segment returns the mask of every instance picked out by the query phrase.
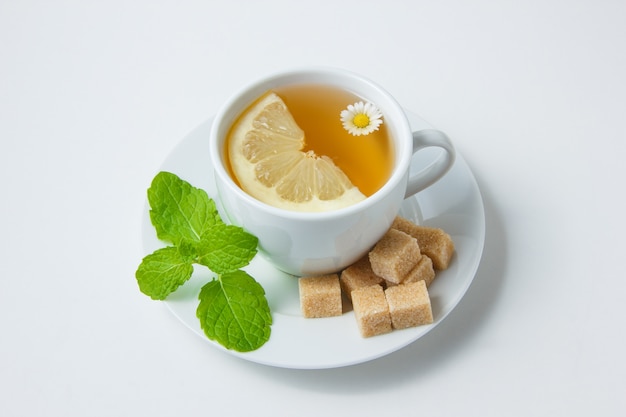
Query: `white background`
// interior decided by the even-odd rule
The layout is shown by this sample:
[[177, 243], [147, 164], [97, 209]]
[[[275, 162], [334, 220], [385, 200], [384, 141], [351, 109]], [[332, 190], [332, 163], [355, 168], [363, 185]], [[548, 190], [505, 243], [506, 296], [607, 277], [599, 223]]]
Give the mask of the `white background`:
[[[507, 416], [626, 415], [625, 257], [624, 189], [626, 146], [626, 1], [335, 1], [59, 1], [0, 0], [0, 416], [336, 415], [340, 410], [351, 415]], [[341, 67], [370, 77], [390, 91], [403, 105], [449, 135], [473, 171], [483, 194], [487, 224], [484, 256], [474, 282], [462, 302], [440, 326], [410, 346], [384, 358], [352, 367], [313, 371], [279, 369], [251, 363], [220, 352], [184, 327], [165, 307], [140, 293], [133, 274], [144, 254], [140, 230], [146, 190], [164, 159], [186, 134], [216, 112], [233, 91], [263, 75], [310, 64]]]

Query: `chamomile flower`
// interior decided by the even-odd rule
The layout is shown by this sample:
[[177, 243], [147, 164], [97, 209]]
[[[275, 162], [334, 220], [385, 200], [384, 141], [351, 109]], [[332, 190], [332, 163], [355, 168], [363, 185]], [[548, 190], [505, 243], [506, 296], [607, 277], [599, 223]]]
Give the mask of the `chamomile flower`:
[[349, 133], [355, 136], [367, 135], [377, 130], [382, 123], [382, 114], [378, 108], [371, 103], [364, 103], [362, 101], [349, 105], [345, 111], [344, 109], [340, 115], [343, 126]]

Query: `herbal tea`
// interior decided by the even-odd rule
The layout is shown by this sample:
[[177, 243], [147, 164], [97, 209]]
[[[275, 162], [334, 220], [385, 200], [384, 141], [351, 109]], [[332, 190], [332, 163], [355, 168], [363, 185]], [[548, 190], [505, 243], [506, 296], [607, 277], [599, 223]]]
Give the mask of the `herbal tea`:
[[277, 88], [276, 92], [283, 100], [301, 129], [305, 132], [305, 151], [312, 150], [318, 155], [327, 155], [345, 173], [354, 185], [364, 194], [369, 197], [385, 184], [391, 173], [393, 164], [393, 149], [384, 120], [377, 130], [367, 135], [355, 136], [346, 131], [341, 123], [340, 114], [348, 105], [365, 100], [343, 89], [335, 87], [315, 85], [300, 85]]
[[[391, 173], [393, 164], [393, 146], [383, 116], [369, 104], [354, 105], [365, 100], [341, 88], [313, 84], [278, 87], [267, 93], [250, 105], [233, 125], [226, 142], [229, 167], [233, 176], [247, 192], [271, 205], [305, 211], [321, 211], [347, 206], [373, 194], [386, 183]], [[254, 175], [256, 180], [241, 184], [241, 175], [249, 178]]]

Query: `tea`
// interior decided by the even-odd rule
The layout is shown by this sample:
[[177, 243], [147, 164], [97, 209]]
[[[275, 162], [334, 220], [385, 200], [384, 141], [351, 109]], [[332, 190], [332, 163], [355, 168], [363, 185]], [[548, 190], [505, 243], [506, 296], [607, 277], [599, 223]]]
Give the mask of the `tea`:
[[[282, 99], [299, 127], [305, 132], [305, 146], [303, 152], [312, 151], [319, 156], [325, 155], [333, 160], [334, 164], [344, 172], [353, 184], [366, 196], [372, 195], [385, 184], [391, 174], [393, 163], [393, 145], [383, 118], [383, 124], [375, 131], [367, 135], [355, 136], [351, 134], [343, 127], [340, 115], [348, 106], [364, 99], [344, 89], [325, 85], [305, 84], [282, 86], [272, 90]], [[231, 140], [230, 132], [226, 142], [228, 147]]]
[[325, 85], [293, 85], [280, 87], [274, 90], [283, 100], [296, 121], [305, 134], [306, 146], [304, 151], [312, 150], [318, 155], [327, 155], [344, 172], [355, 186], [366, 196], [370, 196], [386, 183], [391, 173], [393, 164], [393, 155], [392, 142], [383, 118], [383, 123], [378, 130], [364, 136], [354, 136], [343, 128], [339, 115], [347, 106], [356, 102], [366, 100], [344, 89]]

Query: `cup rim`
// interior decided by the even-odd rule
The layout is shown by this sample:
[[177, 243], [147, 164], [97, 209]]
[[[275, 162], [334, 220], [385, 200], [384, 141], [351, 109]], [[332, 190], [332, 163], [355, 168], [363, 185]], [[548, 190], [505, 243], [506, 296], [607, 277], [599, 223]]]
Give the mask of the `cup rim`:
[[[366, 89], [377, 94], [366, 94], [366, 96], [376, 95], [384, 100], [372, 100], [380, 107], [386, 119], [393, 117], [394, 135], [412, 137], [412, 133], [406, 114], [395, 98], [380, 85], [357, 73], [339, 68], [314, 66], [275, 72], [243, 86], [237, 91], [223, 104], [214, 118], [210, 133], [209, 146], [210, 159], [216, 175], [237, 197], [253, 207], [271, 215], [292, 219], [315, 221], [325, 221], [350, 216], [378, 203], [396, 188], [402, 180], [408, 178], [408, 172], [413, 151], [411, 142], [397, 150], [398, 141], [394, 141], [394, 168], [388, 180], [376, 192], [360, 202], [338, 209], [319, 212], [308, 212], [283, 209], [265, 203], [251, 196], [239, 187], [228, 172], [223, 161], [223, 143], [226, 139], [226, 134], [230, 126], [246, 107], [268, 90], [291, 83], [314, 83], [332, 84], [345, 88], [345, 83], [348, 79], [352, 86], [361, 86], [357, 94], [364, 95], [359, 92]], [[332, 83], [327, 80], [334, 79]]]

